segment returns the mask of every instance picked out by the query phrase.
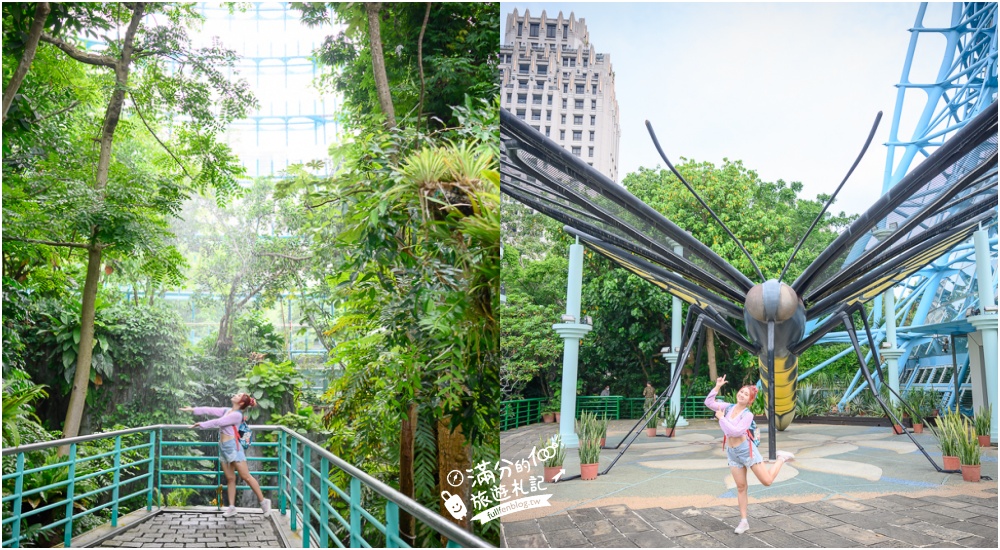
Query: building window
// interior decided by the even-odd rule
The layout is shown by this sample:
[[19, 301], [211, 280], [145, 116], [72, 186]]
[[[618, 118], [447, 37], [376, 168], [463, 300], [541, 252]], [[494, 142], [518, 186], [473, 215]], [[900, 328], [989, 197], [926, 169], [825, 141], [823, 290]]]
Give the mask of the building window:
[[583, 67], [588, 67], [589, 58], [588, 57], [584, 57], [583, 60]]
[[517, 36], [522, 36], [523, 24], [522, 22], [518, 22], [517, 27]]
[[574, 130], [573, 133], [573, 141], [581, 141], [582, 137], [582, 131], [578, 130]]
[[595, 115], [591, 115], [590, 118], [590, 124], [591, 126], [595, 126], [596, 124], [596, 117]]
[[584, 107], [584, 100], [582, 99], [576, 99], [574, 103], [574, 108], [577, 109], [583, 109]]
[[532, 120], [535, 121], [540, 121], [541, 119], [541, 111], [537, 110], [533, 110], [532, 113]]
[[566, 116], [565, 114], [561, 114], [561, 124], [565, 124], [566, 122]]
[[539, 65], [536, 67], [537, 73], [537, 74], [542, 75], [546, 75], [547, 73], [547, 65]]
[[581, 155], [581, 147], [577, 146], [573, 146], [572, 149], [572, 154], [579, 156]]
[[592, 84], [592, 94], [596, 95], [597, 93], [597, 84]]
[[525, 94], [519, 94], [518, 97], [517, 103], [520, 104], [526, 104], [527, 102], [527, 95]]
[[541, 94], [534, 94], [532, 98], [532, 103], [535, 105], [541, 105], [542, 103], [542, 98]]
[[[565, 83], [564, 81], [563, 89], [563, 93], [568, 93], [568, 83]], [[564, 101], [565, 103], [565, 100]]]
[[559, 139], [562, 140], [566, 139], [565, 138], [565, 130], [560, 130], [560, 135]]
[[506, 100], [508, 104], [512, 102], [512, 95], [511, 93], [507, 93], [507, 95]]
[[550, 126], [546, 126], [545, 129], [545, 136], [548, 137], [550, 136]]
[[546, 37], [549, 38], [555, 38], [556, 36], [556, 25], [554, 24], [547, 24], [546, 29]]
[[562, 108], [565, 109], [567, 108], [567, 100], [568, 99], [564, 98], [562, 100]]
[[563, 24], [563, 34], [562, 38], [567, 40], [568, 36], [568, 24]]
[[588, 157], [594, 157], [594, 147], [588, 147]]
[[545, 81], [544, 80], [540, 80], [536, 82], [536, 84], [535, 89], [539, 90], [543, 90], [545, 85]]
[[528, 74], [530, 70], [530, 64], [525, 64], [521, 63], [523, 64], [519, 64], [519, 74]]
[[546, 113], [546, 120], [549, 121], [550, 121], [552, 117], [552, 113], [551, 110], [547, 110]]
[[575, 88], [577, 94], [581, 94], [585, 93], [585, 86], [582, 84], [576, 84]]
[[528, 81], [524, 80], [519, 80], [519, 89], [528, 89]]
[[532, 126], [532, 128], [536, 131], [540, 131], [540, 128], [537, 126]]
[[574, 124], [577, 125], [581, 125], [583, 121], [583, 115], [574, 115]]
[[592, 100], [591, 104], [591, 108], [592, 110], [596, 110], [597, 105], [597, 101], [596, 100]]
[[550, 93], [547, 98], [547, 103], [548, 105], [552, 105], [553, 96]]
[[595, 131], [590, 131], [589, 134], [589, 140], [590, 142], [594, 142], [595, 140]]
[[517, 113], [517, 117], [522, 120], [525, 120], [525, 110], [523, 109], [518, 109], [516, 115]]
[[539, 24], [537, 23], [530, 23], [529, 26], [529, 36], [532, 37], [538, 37], [539, 33]]

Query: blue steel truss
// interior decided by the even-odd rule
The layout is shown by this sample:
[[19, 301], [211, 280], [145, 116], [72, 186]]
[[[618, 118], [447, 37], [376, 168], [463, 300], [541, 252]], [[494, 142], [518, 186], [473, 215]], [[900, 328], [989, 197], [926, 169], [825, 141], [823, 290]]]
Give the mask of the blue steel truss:
[[[889, 140], [883, 188], [883, 194], [907, 174], [918, 158], [925, 158], [954, 132], [997, 99], [997, 3], [988, 2], [951, 3], [950, 25], [943, 27], [926, 26], [927, 3], [921, 4], [914, 24], [898, 90]], [[958, 246], [896, 288], [897, 346], [904, 351], [900, 361], [900, 391], [920, 387], [941, 393], [941, 408], [971, 408], [971, 388], [967, 341], [963, 336], [976, 330], [965, 318], [979, 307], [973, 247], [970, 241]], [[932, 35], [943, 37], [945, 43], [936, 77], [930, 82], [914, 82], [911, 72], [920, 40]], [[925, 102], [910, 139], [900, 138], [899, 129], [904, 117], [904, 103], [909, 107], [921, 100]], [[869, 314], [876, 346], [885, 340], [882, 297], [875, 300]], [[994, 217], [989, 229], [994, 289], [997, 284], [997, 223]], [[838, 403], [842, 407], [864, 389], [860, 369]], [[800, 381], [853, 351], [847, 348], [800, 375]], [[820, 343], [849, 343], [847, 332], [829, 333]], [[961, 384], [956, 392], [955, 377]]]

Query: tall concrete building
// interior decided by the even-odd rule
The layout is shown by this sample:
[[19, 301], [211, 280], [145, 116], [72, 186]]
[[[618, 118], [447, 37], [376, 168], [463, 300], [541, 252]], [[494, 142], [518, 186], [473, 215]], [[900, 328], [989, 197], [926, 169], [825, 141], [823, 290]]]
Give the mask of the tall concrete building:
[[616, 99], [610, 54], [597, 52], [590, 39], [585, 20], [576, 18], [571, 11], [568, 19], [560, 12], [556, 18], [549, 18], [544, 10], [539, 17], [532, 17], [527, 9], [521, 16], [516, 9], [507, 16], [505, 42], [500, 48], [501, 105], [539, 131], [617, 182], [618, 174], [620, 130], [618, 103]]

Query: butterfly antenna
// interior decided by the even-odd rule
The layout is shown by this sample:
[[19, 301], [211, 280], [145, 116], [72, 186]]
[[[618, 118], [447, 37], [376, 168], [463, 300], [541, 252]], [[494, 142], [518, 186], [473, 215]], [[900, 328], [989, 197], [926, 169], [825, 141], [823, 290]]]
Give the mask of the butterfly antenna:
[[807, 238], [824, 215], [829, 207], [834, 201], [837, 195], [853, 172], [862, 159], [874, 137], [883, 113], [879, 110], [866, 141], [860, 153], [839, 185], [828, 200], [819, 214], [814, 220], [808, 230], [802, 237], [784, 267], [779, 277], [779, 283], [783, 278], [794, 258]]
[[758, 274], [760, 281], [764, 281], [764, 277], [760, 269], [744, 246], [730, 230], [698, 194], [692, 186], [677, 170], [669, 160], [663, 151], [660, 145], [650, 122], [647, 120], [645, 123], [653, 142], [658, 152], [668, 167], [679, 179], [710, 214], [715, 219], [738, 246], [746, 256]]

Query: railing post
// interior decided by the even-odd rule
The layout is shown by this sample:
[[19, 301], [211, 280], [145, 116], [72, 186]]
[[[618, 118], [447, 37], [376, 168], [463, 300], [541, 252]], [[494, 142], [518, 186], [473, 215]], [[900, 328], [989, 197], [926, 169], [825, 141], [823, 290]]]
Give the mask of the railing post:
[[117, 527], [119, 511], [119, 494], [121, 455], [121, 435], [115, 437], [114, 456], [114, 468], [113, 479], [112, 502], [113, 500], [111, 523], [111, 527]]
[[287, 444], [286, 433], [283, 431], [279, 431], [278, 464], [278, 496], [279, 510], [281, 515], [285, 515], [286, 511], [286, 501], [285, 492], [287, 488], [285, 484], [284, 475], [286, 469], [285, 464], [285, 460], [287, 456]]
[[321, 457], [320, 467], [320, 473], [321, 477], [319, 486], [321, 498], [320, 501], [320, 548], [328, 548], [328, 540], [327, 531], [329, 523], [329, 514], [328, 509], [331, 505], [329, 501], [329, 490], [326, 488], [329, 483], [329, 465], [328, 461], [325, 457]]
[[[153, 502], [154, 486], [154, 469], [157, 477], [156, 482], [156, 488], [158, 492], [161, 485], [161, 481], [158, 477], [162, 475], [162, 454], [157, 447], [157, 443], [156, 430], [150, 430], [150, 456], [149, 475], [147, 487], [147, 511], [151, 511]], [[162, 441], [162, 427], [160, 433]], [[163, 503], [158, 503], [159, 507]]]
[[13, 502], [12, 513], [16, 519], [12, 524], [12, 533], [13, 547], [19, 548], [20, 528], [20, 520], [22, 504], [23, 482], [23, 475], [25, 460], [24, 453], [18, 453], [16, 461], [16, 468], [17, 476], [15, 482], [15, 498]]
[[64, 536], [64, 547], [70, 547], [72, 538], [74, 497], [75, 489], [75, 464], [77, 449], [77, 444], [70, 444], [68, 474], [66, 514], [67, 521], [65, 525]]
[[309, 508], [310, 494], [310, 447], [307, 445], [303, 445], [303, 486], [302, 509], [303, 518], [302, 523], [302, 530], [303, 548], [309, 548], [310, 514]]
[[350, 483], [350, 509], [349, 513], [350, 527], [350, 547], [355, 548], [359, 548], [362, 546], [361, 542], [362, 538], [361, 533], [361, 483], [358, 478], [352, 477]]
[[290, 500], [290, 527], [293, 532], [297, 530], [297, 525], [295, 508], [296, 502], [296, 482], [294, 476], [296, 471], [295, 464], [297, 456], [297, 444], [298, 442], [296, 438], [292, 438], [292, 444], [290, 466], [289, 470]]
[[398, 546], [393, 537], [400, 537], [399, 526], [399, 516], [398, 507], [393, 501], [386, 501], [386, 535], [385, 548], [397, 548]]

